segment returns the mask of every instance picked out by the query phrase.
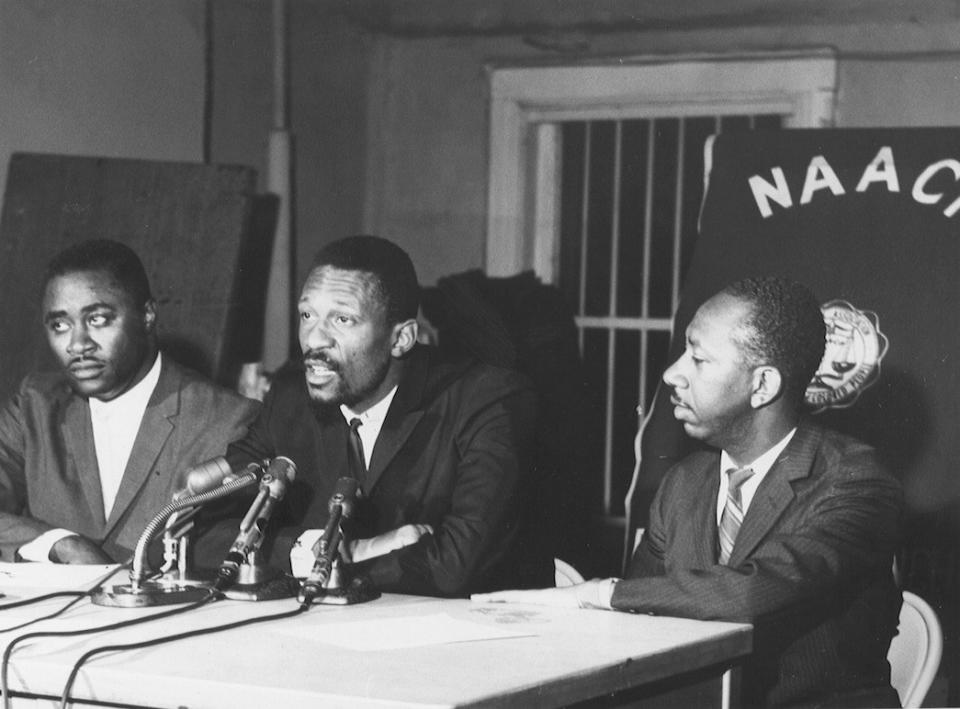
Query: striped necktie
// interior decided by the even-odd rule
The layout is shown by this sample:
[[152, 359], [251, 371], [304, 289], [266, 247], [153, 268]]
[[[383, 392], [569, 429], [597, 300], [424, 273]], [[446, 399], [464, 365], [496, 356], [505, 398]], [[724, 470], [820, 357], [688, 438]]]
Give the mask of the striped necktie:
[[736, 469], [732, 468], [726, 471], [728, 478], [728, 488], [726, 501], [722, 513], [718, 530], [719, 543], [720, 547], [719, 564], [724, 565], [728, 563], [738, 533], [743, 520], [744, 513], [742, 508], [741, 493], [741, 487], [755, 472], [750, 468]]

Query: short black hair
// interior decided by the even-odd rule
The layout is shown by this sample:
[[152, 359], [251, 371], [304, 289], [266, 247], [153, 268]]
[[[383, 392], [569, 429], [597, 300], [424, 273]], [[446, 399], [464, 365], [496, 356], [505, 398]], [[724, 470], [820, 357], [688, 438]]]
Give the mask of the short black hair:
[[46, 287], [52, 279], [71, 273], [86, 271], [105, 271], [131, 298], [137, 308], [142, 310], [145, 305], [152, 297], [148, 279], [141, 260], [133, 250], [123, 243], [106, 239], [92, 239], [75, 243], [59, 252], [47, 263], [42, 286]]
[[312, 262], [311, 270], [323, 267], [362, 272], [371, 276], [380, 301], [385, 307], [388, 322], [393, 324], [417, 317], [420, 299], [420, 288], [412, 261], [404, 250], [389, 240], [371, 235], [353, 235], [331, 242], [320, 249]]
[[771, 365], [780, 371], [784, 385], [784, 396], [798, 407], [824, 355], [826, 331], [820, 304], [810, 290], [795, 281], [777, 277], [751, 277], [729, 284], [722, 292], [749, 304], [750, 312], [739, 331], [733, 334], [748, 366]]

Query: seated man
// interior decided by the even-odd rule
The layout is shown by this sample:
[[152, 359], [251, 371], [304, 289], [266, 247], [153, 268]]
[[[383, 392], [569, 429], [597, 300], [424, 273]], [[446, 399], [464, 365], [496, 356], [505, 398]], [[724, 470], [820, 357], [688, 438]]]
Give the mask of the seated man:
[[898, 706], [885, 655], [897, 626], [901, 596], [892, 577], [893, 552], [897, 543], [902, 503], [900, 483], [882, 468], [872, 448], [800, 417], [804, 393], [824, 353], [824, 322], [816, 300], [804, 287], [782, 279], [747, 279], [730, 285], [701, 306], [686, 331], [686, 350], [662, 377], [673, 393], [674, 414], [688, 434], [717, 450], [693, 453], [666, 473], [651, 507], [649, 524], [623, 580], [603, 579], [563, 588], [478, 595], [474, 600], [541, 603], [755, 623], [754, 652], [743, 673], [744, 703], [749, 706]]
[[518, 532], [518, 488], [525, 474], [535, 419], [535, 396], [524, 378], [510, 371], [469, 361], [439, 362], [432, 348], [417, 345], [419, 286], [409, 255], [391, 242], [374, 236], [354, 236], [328, 244], [317, 255], [299, 298], [301, 361], [277, 374], [259, 416], [244, 439], [230, 446], [227, 457], [235, 470], [252, 461], [283, 455], [296, 462], [298, 474], [272, 519], [281, 529], [268, 535], [274, 565], [284, 564], [296, 539], [309, 528], [323, 528], [336, 481], [343, 476], [356, 477], [362, 495], [352, 520], [353, 560], [346, 573], [367, 578], [380, 590], [433, 595], [464, 595], [474, 590], [529, 583], [528, 575], [539, 572], [539, 584], [550, 575], [549, 557], [526, 561], [515, 543]]
[[183, 473], [197, 463], [223, 453], [228, 443], [241, 435], [257, 410], [257, 403], [217, 386], [158, 352], [156, 333], [157, 311], [142, 264], [134, 252], [123, 244], [105, 239], [77, 243], [55, 256], [47, 266], [42, 317], [50, 346], [62, 368], [59, 372], [27, 375], [17, 392], [0, 410], [0, 557], [4, 560], [51, 561], [65, 563], [107, 563], [127, 560], [148, 522], [183, 486]]

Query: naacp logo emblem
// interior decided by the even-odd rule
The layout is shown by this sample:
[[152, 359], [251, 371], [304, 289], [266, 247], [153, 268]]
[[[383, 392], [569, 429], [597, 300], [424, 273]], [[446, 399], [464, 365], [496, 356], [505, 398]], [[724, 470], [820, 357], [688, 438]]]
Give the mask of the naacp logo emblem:
[[880, 331], [877, 315], [872, 312], [859, 310], [848, 302], [841, 300], [834, 300], [822, 305], [822, 310], [826, 327], [826, 343], [824, 357], [813, 379], [805, 392], [805, 401], [815, 413], [831, 408], [843, 408], [851, 406], [865, 389], [876, 381], [880, 373], [880, 364], [888, 346], [888, 340]]

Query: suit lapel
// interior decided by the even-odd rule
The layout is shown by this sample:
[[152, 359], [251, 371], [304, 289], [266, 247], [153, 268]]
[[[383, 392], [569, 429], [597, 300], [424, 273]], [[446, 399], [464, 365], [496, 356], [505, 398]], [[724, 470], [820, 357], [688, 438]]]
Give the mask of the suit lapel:
[[364, 486], [369, 493], [407, 440], [423, 416], [425, 412], [420, 408], [426, 383], [428, 367], [427, 357], [415, 351], [409, 362], [396, 394], [390, 406], [382, 428], [374, 446], [366, 481]]
[[698, 541], [696, 548], [696, 561], [700, 568], [706, 568], [717, 563], [717, 533], [716, 506], [719, 489], [719, 454], [710, 456], [707, 462], [697, 473], [697, 489], [692, 492], [693, 508], [691, 512], [695, 521], [694, 539]]
[[100, 529], [105, 523], [103, 498], [89, 407], [85, 399], [71, 394], [66, 404], [64, 417], [61, 423], [61, 430], [68, 454], [68, 468], [72, 465], [81, 485], [91, 518]]
[[332, 406], [316, 411], [315, 415], [321, 434], [304, 443], [305, 446], [313, 446], [316, 452], [316, 459], [324, 461], [332, 470], [337, 472], [337, 477], [349, 476], [349, 465], [347, 454], [349, 428], [338, 406]]
[[751, 554], [770, 531], [795, 497], [792, 485], [794, 481], [808, 476], [822, 435], [820, 429], [802, 422], [796, 433], [762, 481], [746, 514], [736, 539], [730, 560], [731, 567], [739, 564]]
[[[180, 376], [172, 369], [169, 359], [164, 359], [161, 365], [161, 374], [147, 405], [108, 520], [105, 532], [109, 534], [111, 530], [123, 516], [150, 475], [175, 426], [180, 406]], [[162, 471], [172, 473], [176, 471]]]

